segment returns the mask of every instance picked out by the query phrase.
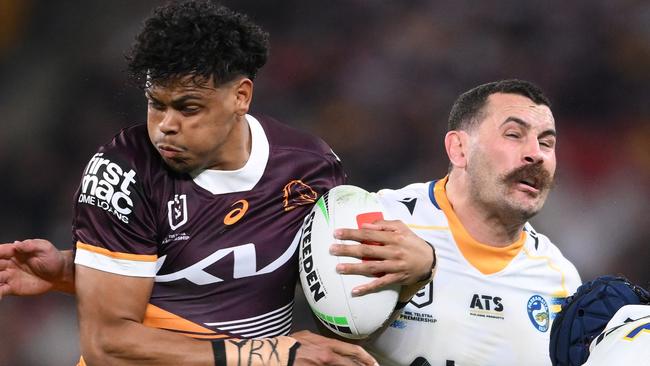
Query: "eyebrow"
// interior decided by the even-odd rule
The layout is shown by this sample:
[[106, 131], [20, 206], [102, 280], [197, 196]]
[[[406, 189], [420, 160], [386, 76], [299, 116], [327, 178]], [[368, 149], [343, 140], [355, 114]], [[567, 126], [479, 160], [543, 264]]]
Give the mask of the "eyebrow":
[[[203, 98], [197, 95], [190, 94], [186, 94], [176, 99], [172, 100], [170, 104], [175, 105], [179, 105], [191, 100], [199, 100], [199, 101], [203, 100]], [[157, 98], [150, 92], [146, 90], [145, 95], [146, 97], [153, 100], [154, 101], [160, 103], [161, 101]]]
[[[527, 129], [531, 129], [531, 124], [517, 117], [511, 116], [510, 116], [500, 125], [502, 126], [510, 122], [514, 122]], [[541, 138], [548, 136], [550, 136], [557, 137], [557, 133], [555, 129], [548, 129], [540, 133], [538, 137]]]

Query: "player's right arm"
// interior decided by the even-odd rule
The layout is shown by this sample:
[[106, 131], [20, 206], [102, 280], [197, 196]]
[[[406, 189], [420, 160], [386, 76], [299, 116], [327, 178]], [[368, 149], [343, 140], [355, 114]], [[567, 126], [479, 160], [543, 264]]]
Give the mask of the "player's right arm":
[[53, 290], [70, 293], [74, 293], [74, 267], [72, 251], [60, 251], [48, 241], [39, 239], [32, 239], [4, 244], [0, 244], [0, 299], [6, 295], [22, 296], [37, 295]]
[[233, 339], [209, 342], [142, 325], [145, 311], [153, 286], [153, 278], [124, 276], [76, 265], [76, 283], [82, 356], [87, 365], [191, 365], [257, 365], [261, 366], [286, 365], [376, 365], [375, 360], [359, 347], [319, 336], [308, 332], [295, 333], [290, 337], [282, 336], [273, 338], [245, 340]]

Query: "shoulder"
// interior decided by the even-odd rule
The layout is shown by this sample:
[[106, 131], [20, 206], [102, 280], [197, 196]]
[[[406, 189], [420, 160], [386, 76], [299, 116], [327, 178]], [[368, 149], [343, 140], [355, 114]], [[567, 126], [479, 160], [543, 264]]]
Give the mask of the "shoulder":
[[149, 160], [156, 152], [149, 139], [146, 125], [142, 124], [138, 124], [121, 130], [107, 143], [99, 147], [98, 152], [107, 155], [113, 156], [119, 158], [132, 165], [136, 165], [143, 160]]
[[428, 198], [428, 190], [431, 182], [426, 182], [422, 183], [413, 183], [398, 189], [392, 189], [386, 188], [378, 190], [376, 194], [384, 199], [407, 198]]
[[121, 130], [107, 143], [99, 147], [96, 154], [92, 157], [86, 168], [86, 174], [89, 168], [96, 166], [95, 173], [112, 164], [116, 165], [123, 170], [132, 170], [137, 172], [139, 178], [143, 179], [145, 174], [146, 176], [164, 174], [167, 170], [160, 156], [150, 141], [147, 130], [146, 125], [142, 124], [138, 124]]
[[436, 206], [429, 193], [432, 182], [426, 182], [422, 183], [413, 183], [398, 189], [381, 189], [375, 194], [379, 197], [388, 219], [398, 219], [420, 225], [431, 224], [441, 219], [445, 216], [440, 209]]
[[536, 231], [530, 223], [526, 223], [524, 229], [530, 237], [526, 244], [526, 248], [532, 256], [548, 258], [551, 264], [559, 268], [564, 273], [566, 281], [569, 284], [573, 291], [582, 283], [578, 272], [575, 266], [563, 255], [558, 247], [545, 235]]
[[306, 152], [308, 153], [336, 158], [330, 146], [317, 136], [299, 130], [285, 124], [271, 117], [264, 115], [256, 114], [252, 116], [263, 128], [269, 142], [269, 146], [271, 150], [290, 150]]

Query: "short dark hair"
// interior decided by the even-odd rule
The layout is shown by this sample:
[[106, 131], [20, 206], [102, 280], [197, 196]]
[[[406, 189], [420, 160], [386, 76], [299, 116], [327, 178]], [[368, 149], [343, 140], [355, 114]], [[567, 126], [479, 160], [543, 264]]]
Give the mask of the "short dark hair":
[[468, 130], [477, 126], [482, 117], [482, 110], [486, 103], [489, 96], [496, 93], [517, 94], [528, 98], [538, 105], [545, 105], [550, 107], [550, 102], [538, 86], [530, 82], [516, 79], [508, 79], [480, 85], [460, 95], [454, 103], [449, 116], [448, 123], [448, 131], [459, 130]]
[[245, 15], [233, 11], [210, 0], [199, 1], [179, 1], [157, 8], [145, 22], [142, 30], [136, 37], [135, 43], [127, 56], [129, 76], [132, 81], [141, 87], [150, 84], [164, 84], [181, 77], [190, 76], [193, 82], [200, 84], [212, 79], [217, 86], [242, 76], [254, 79], [258, 70], [267, 62], [269, 45], [269, 35]]

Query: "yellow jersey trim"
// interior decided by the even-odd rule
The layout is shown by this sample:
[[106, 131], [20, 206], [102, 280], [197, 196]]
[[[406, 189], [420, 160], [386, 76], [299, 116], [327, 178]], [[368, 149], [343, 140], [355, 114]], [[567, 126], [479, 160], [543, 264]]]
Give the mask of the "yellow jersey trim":
[[522, 249], [528, 235], [522, 231], [519, 239], [515, 242], [505, 247], [496, 247], [481, 243], [472, 237], [464, 227], [456, 215], [450, 203], [447, 198], [446, 189], [446, 184], [448, 180], [448, 176], [435, 183], [434, 190], [434, 194], [436, 201], [445, 214], [447, 218], [452, 235], [459, 250], [465, 259], [474, 267], [482, 273], [486, 275], [490, 275], [502, 271]]

